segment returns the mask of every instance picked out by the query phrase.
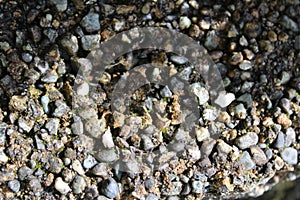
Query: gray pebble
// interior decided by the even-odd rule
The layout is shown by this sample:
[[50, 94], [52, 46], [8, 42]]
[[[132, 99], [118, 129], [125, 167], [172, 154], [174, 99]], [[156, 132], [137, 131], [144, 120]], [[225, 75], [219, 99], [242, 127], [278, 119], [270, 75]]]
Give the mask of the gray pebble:
[[106, 122], [104, 120], [100, 120], [95, 118], [90, 118], [92, 119], [87, 120], [84, 125], [86, 130], [92, 137], [100, 139], [100, 137], [104, 132], [106, 128]]
[[23, 61], [27, 63], [31, 62], [33, 57], [32, 56], [30, 53], [22, 53], [22, 57]]
[[64, 37], [61, 41], [61, 45], [64, 47], [69, 54], [74, 55], [76, 54], [79, 48], [78, 43], [77, 37], [73, 35], [71, 35]]
[[250, 132], [246, 134], [238, 138], [237, 138], [236, 142], [237, 146], [241, 149], [245, 149], [255, 145], [258, 143], [258, 139], [259, 139], [257, 134], [253, 132]]
[[117, 183], [113, 178], [110, 178], [106, 180], [101, 184], [100, 189], [101, 193], [107, 197], [112, 199], [117, 197], [119, 192], [118, 184]]
[[244, 94], [237, 99], [237, 100], [241, 102], [246, 103], [247, 107], [248, 108], [252, 107], [252, 102], [253, 104], [252, 96], [248, 93], [246, 93]]
[[288, 17], [289, 16], [284, 15], [281, 20], [281, 22], [280, 22], [283, 27], [287, 29], [289, 29], [295, 32], [299, 31], [299, 29], [298, 25], [295, 21]]
[[39, 180], [40, 179], [34, 178], [30, 180], [28, 184], [31, 189], [36, 192], [40, 191], [42, 188], [42, 186]]
[[255, 167], [255, 163], [252, 160], [248, 152], [246, 151], [244, 152], [243, 152], [239, 159], [239, 160], [238, 164], [241, 165], [243, 165], [245, 170], [246, 170], [246, 171], [251, 169]]
[[213, 50], [216, 49], [217, 45], [218, 46], [220, 39], [216, 34], [215, 30], [213, 30], [209, 32], [208, 31], [207, 36], [204, 44], [209, 50]]
[[242, 103], [239, 104], [234, 107], [234, 114], [237, 118], [241, 119], [245, 119], [247, 115], [247, 111]]
[[38, 136], [39, 135], [36, 135], [34, 136], [35, 140], [37, 149], [41, 150], [45, 150], [45, 146], [43, 142]]
[[275, 147], [279, 149], [279, 148], [283, 148], [285, 144], [285, 140], [283, 132], [279, 131], [277, 137], [276, 142], [275, 140], [274, 147]]
[[154, 180], [151, 178], [147, 178], [144, 182], [144, 184], [147, 190], [148, 188], [148, 190], [152, 189], [155, 184], [155, 180]]
[[191, 92], [197, 96], [198, 97], [199, 105], [202, 105], [206, 103], [209, 99], [209, 93], [206, 89], [206, 88], [203, 87], [199, 84], [201, 83], [193, 83], [190, 87]]
[[99, 47], [100, 39], [101, 39], [100, 35], [96, 34], [97, 35], [86, 35], [81, 38], [82, 48], [87, 51], [90, 51]]
[[203, 142], [203, 143], [200, 150], [201, 152], [202, 157], [205, 156], [207, 156], [208, 157], [211, 153], [216, 143], [217, 142], [213, 139], [209, 139], [209, 140]]
[[118, 157], [114, 150], [113, 149], [110, 149], [106, 150], [100, 150], [96, 155], [96, 159], [101, 162], [107, 162], [107, 163], [116, 161], [118, 158]]
[[49, 0], [51, 4], [52, 2], [53, 6], [54, 4], [58, 12], [62, 12], [66, 10], [67, 9], [68, 1], [66, 0]]
[[298, 162], [298, 153], [296, 149], [289, 147], [287, 148], [286, 148], [281, 152], [281, 156], [283, 160], [289, 164], [294, 165], [296, 165]]
[[83, 134], [83, 124], [80, 118], [81, 117], [75, 116], [74, 117], [74, 122], [71, 126], [72, 132], [74, 135], [79, 135]]
[[244, 60], [239, 64], [239, 68], [243, 70], [248, 70], [252, 68], [253, 66], [253, 65], [250, 61], [246, 60]]
[[30, 132], [34, 124], [31, 120], [24, 119], [23, 117], [22, 117], [18, 119], [18, 126], [23, 130], [26, 132]]
[[172, 95], [172, 93], [168, 87], [169, 86], [165, 86], [160, 92], [161, 96], [165, 98], [166, 97], [171, 97]]
[[296, 135], [295, 131], [292, 127], [288, 127], [286, 130], [285, 139], [285, 146], [288, 147], [292, 145], [296, 140]]
[[97, 163], [96, 159], [92, 156], [90, 155], [86, 156], [88, 157], [83, 161], [83, 167], [87, 169], [89, 169], [95, 166]]
[[189, 60], [184, 57], [174, 55], [170, 57], [171, 61], [175, 63], [175, 64], [182, 65], [188, 62], [188, 61]]
[[60, 117], [65, 114], [70, 110], [66, 103], [64, 101], [60, 100], [56, 100], [55, 103], [56, 109], [54, 111], [53, 116], [58, 117]]
[[290, 100], [286, 98], [282, 98], [280, 101], [280, 105], [283, 110], [284, 111], [289, 114], [291, 114], [292, 113], [290, 105]]
[[72, 189], [73, 193], [77, 194], [81, 194], [85, 189], [86, 188], [86, 184], [85, 179], [81, 176], [76, 176], [74, 179], [73, 183], [72, 184]]
[[47, 130], [48, 130], [50, 134], [55, 135], [57, 135], [59, 124], [60, 120], [57, 118], [51, 118], [46, 124], [45, 126]]
[[201, 181], [194, 181], [196, 180], [192, 181], [192, 192], [198, 194], [199, 194], [204, 192], [204, 183]]
[[99, 15], [100, 14], [89, 12], [91, 13], [89, 13], [82, 19], [81, 23], [80, 23], [83, 28], [88, 32], [92, 32], [100, 30]]
[[20, 182], [17, 180], [12, 180], [8, 182], [8, 186], [14, 193], [18, 193], [20, 188]]
[[33, 170], [26, 166], [21, 167], [18, 171], [18, 176], [19, 180], [23, 181], [24, 180], [28, 177], [33, 174]]
[[6, 136], [7, 124], [3, 122], [1, 123], [0, 124], [0, 145], [4, 145], [6, 141]]
[[103, 163], [101, 163], [97, 164], [92, 170], [92, 173], [97, 176], [99, 176], [105, 178], [108, 176], [107, 166]]
[[57, 81], [58, 77], [57, 73], [53, 70], [52, 71], [48, 71], [45, 76], [41, 78], [41, 81], [48, 83], [55, 83]]
[[63, 165], [63, 163], [61, 159], [56, 157], [53, 157], [49, 159], [49, 171], [56, 174], [60, 173], [62, 169]]

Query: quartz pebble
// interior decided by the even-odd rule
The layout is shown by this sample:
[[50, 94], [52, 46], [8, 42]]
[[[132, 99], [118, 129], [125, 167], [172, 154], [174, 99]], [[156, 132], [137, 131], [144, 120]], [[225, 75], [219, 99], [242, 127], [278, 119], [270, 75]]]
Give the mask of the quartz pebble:
[[71, 191], [71, 189], [67, 183], [63, 181], [61, 177], [57, 177], [59, 178], [56, 178], [54, 186], [56, 190], [62, 194], [64, 194], [64, 195]]

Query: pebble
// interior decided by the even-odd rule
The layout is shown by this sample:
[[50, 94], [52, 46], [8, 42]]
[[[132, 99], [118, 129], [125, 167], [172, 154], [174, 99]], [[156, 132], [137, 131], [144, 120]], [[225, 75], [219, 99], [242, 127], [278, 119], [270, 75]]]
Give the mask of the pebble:
[[58, 118], [61, 117], [69, 111], [69, 108], [65, 102], [61, 100], [56, 100], [55, 103], [56, 108], [53, 113], [53, 116], [58, 117]]
[[172, 55], [170, 58], [172, 62], [176, 63], [174, 64], [182, 65], [188, 62], [188, 59], [184, 57], [180, 56]]
[[204, 191], [204, 183], [202, 181], [198, 181], [194, 180], [192, 182], [192, 192], [198, 194], [203, 193]]
[[210, 134], [207, 128], [203, 127], [196, 127], [195, 129], [195, 133], [197, 141], [200, 142], [201, 142], [209, 138], [210, 136]]
[[114, 144], [111, 131], [110, 132], [110, 127], [108, 127], [108, 128], [104, 133], [102, 137], [102, 142], [105, 148], [113, 148], [114, 146]]
[[45, 95], [41, 97], [41, 103], [43, 107], [44, 112], [47, 114], [49, 114], [50, 108], [48, 104], [49, 104], [50, 100], [48, 96]]
[[246, 38], [243, 36], [239, 39], [239, 44], [242, 46], [248, 46], [248, 42]]
[[56, 71], [52, 70], [50, 71], [48, 71], [45, 76], [42, 77], [41, 80], [42, 81], [46, 83], [56, 83], [58, 78], [58, 73], [57, 75]]
[[246, 103], [247, 107], [247, 108], [251, 108], [253, 103], [252, 96], [248, 93], [246, 93], [242, 95], [236, 100], [244, 103]]
[[19, 168], [18, 173], [18, 179], [22, 181], [24, 180], [33, 174], [33, 170], [26, 166], [22, 166], [24, 167]]
[[27, 120], [22, 117], [18, 119], [18, 125], [20, 128], [26, 132], [30, 132], [34, 124], [34, 122], [30, 120]]
[[81, 176], [76, 176], [74, 179], [73, 183], [72, 184], [72, 189], [73, 193], [77, 194], [81, 194], [85, 189], [87, 185], [84, 178]]
[[83, 124], [81, 119], [79, 118], [81, 117], [75, 116], [74, 117], [74, 122], [71, 126], [72, 133], [75, 135], [79, 135], [83, 134]]
[[296, 165], [298, 162], [298, 153], [296, 149], [289, 147], [287, 148], [286, 148], [281, 152], [281, 156], [283, 160], [289, 164], [294, 165]]
[[80, 175], [84, 175], [85, 173], [85, 172], [79, 160], [74, 160], [72, 163], [72, 167], [74, 171], [78, 173]]
[[260, 166], [265, 164], [269, 161], [268, 160], [264, 152], [260, 147], [256, 146], [252, 146], [250, 149], [252, 156], [253, 159], [256, 164]]
[[275, 147], [279, 149], [279, 148], [283, 148], [285, 143], [285, 140], [283, 132], [279, 131], [277, 137], [276, 142], [275, 140], [274, 147]]
[[108, 163], [113, 162], [118, 159], [118, 157], [114, 150], [110, 149], [106, 150], [100, 150], [96, 155], [96, 159], [100, 162], [106, 162]]
[[101, 163], [97, 164], [92, 170], [92, 173], [97, 176], [99, 176], [105, 178], [108, 176], [107, 166], [103, 163]]
[[285, 146], [287, 147], [291, 146], [295, 141], [296, 143], [296, 135], [295, 130], [291, 127], [290, 127], [286, 129], [285, 138]]
[[82, 84], [78, 86], [77, 91], [77, 95], [84, 96], [89, 94], [89, 84], [87, 82], [83, 82]]
[[209, 121], [213, 121], [217, 118], [217, 114], [215, 110], [211, 109], [205, 109], [203, 112], [203, 119]]
[[90, 155], [86, 156], [88, 157], [83, 161], [83, 167], [87, 169], [93, 168], [97, 163], [96, 159], [92, 156]]
[[68, 35], [70, 36], [66, 36], [61, 40], [61, 44], [66, 50], [69, 54], [74, 55], [77, 53], [79, 48], [78, 43], [77, 37], [73, 35]]
[[184, 17], [180, 17], [179, 22], [179, 26], [181, 30], [188, 29], [191, 25], [191, 20], [186, 16], [182, 16]]
[[215, 31], [216, 30], [211, 30], [213, 31], [209, 31], [207, 34], [206, 39], [204, 44], [206, 48], [207, 47], [209, 50], [213, 50], [216, 49], [219, 44], [220, 39], [217, 35]]
[[17, 180], [12, 180], [8, 182], [8, 186], [14, 193], [18, 193], [20, 188], [20, 182]]
[[248, 70], [252, 68], [253, 66], [254, 65], [250, 62], [252, 61], [244, 60], [239, 64], [239, 68], [242, 70]]
[[112, 199], [117, 197], [119, 192], [118, 184], [117, 183], [113, 178], [110, 178], [106, 180], [102, 183], [101, 182], [100, 189], [101, 193], [107, 197]]
[[34, 136], [35, 140], [37, 149], [41, 150], [45, 150], [45, 146], [42, 140], [40, 139], [39, 139], [38, 135], [36, 135]]
[[73, 59], [74, 66], [76, 66], [76, 68], [80, 70], [80, 72], [84, 73], [88, 72], [92, 70], [92, 65], [89, 59], [84, 58], [80, 58], [78, 59]]
[[287, 29], [289, 29], [295, 32], [298, 32], [299, 30], [298, 24], [293, 20], [287, 16], [285, 15], [284, 15], [281, 20], [281, 22], [280, 22], [283, 27]]
[[29, 53], [22, 53], [22, 60], [27, 63], [30, 63], [31, 62], [33, 58], [31, 54]]
[[67, 9], [68, 1], [66, 0], [49, 0], [51, 4], [52, 3], [54, 5], [58, 12], [63, 12]]
[[4, 148], [1, 147], [0, 150], [0, 163], [3, 164], [7, 163], [9, 159], [4, 152]]
[[106, 124], [105, 120], [100, 120], [95, 118], [91, 118], [86, 121], [84, 125], [86, 130], [92, 137], [100, 139], [100, 137], [104, 132], [106, 128]]
[[95, 49], [99, 47], [101, 36], [98, 34], [94, 34], [96, 35], [85, 35], [81, 38], [82, 48], [87, 51], [90, 51]]
[[226, 155], [230, 153], [231, 152], [233, 148], [228, 144], [222, 140], [220, 140], [217, 145], [217, 149], [220, 154], [222, 154], [222, 153]]
[[50, 118], [48, 122], [46, 123], [45, 127], [49, 132], [49, 133], [53, 135], [57, 135], [58, 130], [60, 121], [58, 118]]
[[258, 143], [258, 139], [259, 139], [257, 134], [253, 132], [250, 132], [236, 139], [236, 142], [237, 146], [241, 149], [246, 149], [257, 144]]
[[284, 112], [288, 113], [286, 114], [291, 114], [292, 113], [290, 104], [290, 100], [286, 98], [282, 98], [280, 101], [280, 105]]
[[193, 83], [190, 87], [192, 93], [196, 95], [198, 97], [199, 105], [202, 105], [206, 103], [209, 99], [209, 94], [207, 90], [203, 87], [199, 84], [201, 83]]
[[66, 195], [69, 191], [70, 193], [71, 189], [67, 183], [63, 181], [61, 177], [57, 177], [59, 178], [56, 178], [54, 186], [57, 191], [64, 195]]
[[60, 158], [56, 157], [53, 157], [49, 158], [49, 171], [53, 173], [57, 174], [61, 172], [63, 166], [63, 162]]
[[247, 115], [247, 111], [242, 103], [239, 104], [234, 107], [234, 114], [237, 118], [241, 119], [245, 119]]
[[203, 142], [203, 143], [200, 150], [201, 152], [202, 157], [206, 156], [208, 157], [211, 153], [216, 143], [217, 142], [213, 139], [209, 139], [209, 140]]
[[243, 165], [244, 166], [244, 170], [246, 170], [246, 171], [251, 169], [255, 167], [255, 164], [251, 158], [248, 152], [246, 151], [244, 151], [240, 157], [238, 163], [239, 165]]
[[295, 42], [294, 46], [296, 50], [300, 50], [300, 35], [297, 35], [295, 38]]
[[290, 127], [292, 124], [292, 122], [286, 114], [281, 113], [277, 118], [277, 122], [285, 127]]
[[223, 108], [224, 108], [230, 105], [235, 99], [235, 95], [232, 93], [227, 93], [227, 95], [225, 91], [221, 91], [223, 92], [220, 92], [216, 100], [215, 101], [216, 104]]
[[40, 179], [34, 178], [30, 180], [28, 184], [31, 189], [35, 192], [37, 192], [41, 190], [42, 190], [42, 186], [39, 180]]
[[260, 36], [261, 31], [261, 27], [259, 23], [254, 21], [253, 22], [249, 22], [245, 24], [244, 29], [244, 34], [249, 37], [252, 38], [256, 38], [259, 34]]
[[92, 32], [100, 30], [99, 14], [91, 12], [89, 13], [84, 17], [83, 18], [80, 24], [81, 24], [82, 27], [88, 32]]
[[146, 198], [146, 200], [159, 200], [159, 198], [157, 197], [158, 196], [152, 193], [149, 193]]

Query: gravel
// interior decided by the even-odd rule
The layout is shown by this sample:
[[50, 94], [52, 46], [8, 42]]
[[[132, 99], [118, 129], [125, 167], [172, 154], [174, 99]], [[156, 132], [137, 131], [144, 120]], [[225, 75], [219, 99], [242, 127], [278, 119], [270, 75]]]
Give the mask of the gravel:
[[253, 132], [250, 132], [246, 134], [238, 138], [237, 138], [236, 142], [237, 146], [241, 149], [246, 149], [257, 144], [258, 142], [258, 138], [257, 134]]
[[118, 184], [117, 183], [113, 178], [110, 178], [106, 180], [101, 184], [100, 189], [101, 193], [107, 197], [112, 199], [117, 197], [119, 192]]
[[287, 148], [286, 148], [282, 151], [280, 155], [281, 155], [282, 159], [286, 162], [291, 165], [296, 165], [298, 162], [298, 151], [296, 149], [289, 147]]
[[63, 181], [61, 177], [57, 177], [59, 178], [56, 178], [54, 186], [56, 190], [62, 194], [64, 194], [64, 195], [71, 191], [71, 189], [67, 183]]

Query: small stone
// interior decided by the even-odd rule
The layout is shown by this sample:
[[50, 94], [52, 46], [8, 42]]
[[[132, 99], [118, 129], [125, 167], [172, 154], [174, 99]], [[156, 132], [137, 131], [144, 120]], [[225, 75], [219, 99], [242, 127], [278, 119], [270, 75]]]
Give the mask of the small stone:
[[212, 139], [211, 139], [204, 141], [202, 145], [200, 150], [201, 152], [202, 157], [206, 156], [208, 157], [211, 153], [216, 143], [216, 140]]
[[21, 167], [18, 171], [18, 176], [19, 180], [23, 181], [24, 180], [33, 174], [33, 170], [26, 166]]
[[237, 65], [243, 61], [243, 56], [241, 52], [233, 52], [233, 54], [229, 61], [231, 63], [229, 64], [236, 65]]
[[213, 50], [216, 49], [219, 44], [220, 40], [220, 39], [217, 35], [215, 31], [216, 30], [211, 30], [213, 31], [209, 31], [207, 34], [206, 39], [204, 44], [206, 48], [207, 47], [209, 50]]
[[113, 178], [110, 178], [106, 180], [101, 184], [100, 189], [101, 193], [107, 197], [112, 199], [117, 197], [119, 192], [118, 184], [117, 183]]
[[162, 189], [162, 194], [168, 196], [170, 196], [179, 195], [182, 190], [182, 183], [180, 181], [177, 181], [169, 183], [172, 184], [169, 187], [167, 191], [163, 190]]
[[245, 119], [247, 115], [247, 111], [242, 103], [239, 104], [234, 107], [234, 114], [237, 118], [241, 119]]
[[96, 159], [100, 162], [106, 162], [108, 163], [113, 162], [118, 159], [118, 156], [113, 149], [109, 149], [107, 150], [100, 150], [96, 155]]
[[45, 95], [41, 97], [41, 103], [43, 107], [45, 113], [48, 114], [49, 114], [50, 109], [48, 105], [50, 101], [49, 97]]
[[77, 91], [77, 95], [79, 95], [84, 96], [89, 94], [89, 84], [87, 82], [83, 82], [82, 84], [78, 86]]
[[255, 167], [255, 163], [252, 160], [248, 152], [246, 151], [244, 152], [243, 152], [239, 159], [239, 160], [238, 164], [241, 165], [243, 165], [245, 170], [246, 170], [246, 171], [251, 169]]
[[286, 98], [282, 98], [280, 101], [280, 105], [283, 110], [284, 111], [288, 114], [291, 114], [292, 113], [290, 105], [290, 100]]
[[222, 154], [222, 153], [226, 155], [230, 153], [231, 152], [233, 148], [228, 144], [222, 140], [219, 140], [218, 145], [217, 143], [217, 148], [218, 152]]
[[24, 62], [29, 63], [31, 62], [33, 57], [32, 56], [30, 53], [22, 53], [22, 58]]
[[49, 171], [56, 174], [60, 173], [62, 169], [63, 165], [63, 163], [61, 159], [57, 157], [53, 157], [49, 159]]
[[239, 41], [239, 44], [242, 46], [248, 46], [248, 42], [246, 38], [243, 36], [242, 36]]
[[276, 42], [277, 40], [277, 34], [273, 31], [272, 30], [268, 32], [268, 39], [272, 42]]
[[207, 128], [203, 127], [196, 127], [195, 129], [195, 133], [197, 141], [200, 142], [201, 142], [209, 138], [210, 136], [210, 134]]
[[105, 148], [113, 148], [114, 146], [114, 144], [111, 131], [110, 132], [110, 127], [108, 127], [108, 128], [105, 132], [102, 137], [102, 142]]
[[81, 38], [82, 48], [87, 51], [90, 51], [95, 49], [99, 47], [101, 36], [98, 34], [94, 35], [85, 35]]
[[61, 40], [61, 44], [66, 50], [69, 54], [74, 55], [77, 53], [79, 48], [78, 43], [77, 37], [73, 35], [70, 35], [65, 37]]
[[72, 133], [75, 135], [79, 135], [83, 134], [83, 124], [81, 119], [79, 118], [81, 117], [75, 116], [74, 117], [74, 122], [71, 126]]
[[253, 132], [250, 132], [246, 134], [238, 138], [237, 138], [236, 142], [237, 146], [241, 149], [245, 149], [255, 145], [258, 143], [258, 139], [259, 139], [257, 134]]
[[57, 177], [59, 178], [56, 178], [54, 186], [57, 191], [64, 195], [66, 195], [70, 190], [71, 192], [71, 189], [68, 185], [68, 184], [63, 181], [61, 177]]
[[97, 138], [99, 139], [104, 132], [106, 128], [106, 124], [105, 120], [101, 120], [94, 118], [89, 119], [85, 124], [84, 123], [86, 131], [92, 136], [92, 137]]
[[38, 135], [33, 136], [35, 137], [35, 140], [37, 149], [41, 150], [45, 150], [45, 146], [42, 140], [40, 139], [39, 139]]
[[88, 32], [92, 32], [100, 30], [99, 14], [90, 12], [91, 13], [89, 13], [82, 19], [81, 23], [80, 23], [83, 28]]
[[181, 30], [188, 29], [191, 25], [191, 20], [186, 16], [182, 16], [184, 17], [180, 17], [179, 22], [179, 26]]
[[40, 191], [42, 188], [42, 186], [39, 180], [40, 179], [34, 178], [30, 180], [28, 184], [28, 185], [30, 188], [31, 189], [34, 191]]
[[250, 148], [250, 149], [252, 156], [253, 159], [256, 164], [260, 166], [266, 164], [268, 162], [267, 158], [265, 154], [261, 148], [257, 146], [254, 146]]
[[204, 191], [204, 183], [202, 181], [198, 181], [194, 180], [192, 182], [192, 192], [198, 194], [203, 193]]
[[217, 118], [217, 114], [215, 110], [211, 109], [205, 109], [203, 112], [203, 119], [209, 121], [213, 121]]
[[72, 164], [72, 167], [74, 171], [75, 171], [80, 175], [84, 175], [85, 173], [83, 168], [79, 160], [74, 160]]
[[12, 180], [8, 182], [8, 186], [14, 193], [18, 193], [20, 188], [20, 182], [17, 180]]
[[141, 12], [144, 14], [148, 14], [150, 11], [150, 3], [144, 3], [146, 4], [142, 7]]
[[61, 100], [56, 100], [55, 103], [56, 109], [54, 111], [53, 116], [58, 117], [60, 117], [67, 113], [68, 110], [69, 112], [69, 108], [65, 102]]
[[201, 83], [194, 83], [189, 87], [191, 88], [191, 92], [197, 96], [198, 97], [199, 105], [202, 105], [206, 103], [209, 99], [209, 94], [207, 90], [203, 87], [199, 84]]
[[108, 176], [108, 172], [107, 167], [105, 164], [101, 163], [97, 164], [92, 170], [92, 173], [97, 176], [99, 176], [105, 178]]
[[50, 134], [55, 135], [57, 135], [59, 124], [60, 120], [57, 118], [51, 118], [46, 124], [45, 126], [47, 130], [48, 130]]
[[215, 101], [216, 104], [223, 108], [224, 108], [231, 104], [235, 99], [235, 95], [232, 93], [227, 93], [227, 95], [225, 91], [221, 91], [219, 95]]
[[241, 102], [246, 103], [247, 107], [248, 108], [252, 107], [253, 102], [252, 97], [249, 93], [246, 93], [244, 94], [237, 99], [237, 100]]
[[58, 12], [62, 12], [66, 10], [67, 9], [68, 1], [66, 0], [49, 0], [51, 4], [52, 2], [53, 6], [54, 4]]
[[294, 165], [296, 165], [298, 162], [298, 153], [296, 149], [289, 147], [287, 148], [286, 148], [281, 152], [281, 156], [283, 160], [289, 164]]
[[290, 120], [286, 114], [281, 113], [277, 118], [277, 122], [285, 127], [290, 127], [292, 125], [292, 121]]
[[188, 62], [188, 61], [189, 60], [184, 57], [180, 56], [172, 55], [170, 58], [172, 62], [176, 63], [174, 64], [182, 65]]
[[58, 77], [58, 76], [55, 70], [50, 70], [52, 71], [48, 71], [45, 76], [42, 77], [41, 80], [42, 81], [46, 83], [55, 83], [57, 81]]
[[77, 69], [75, 70], [79, 70], [82, 74], [83, 72], [83, 74], [92, 70], [92, 66], [91, 61], [85, 58], [80, 58], [78, 59], [74, 59], [72, 60]]
[[14, 95], [16, 96], [12, 96], [9, 103], [9, 110], [11, 111], [15, 111], [22, 112], [27, 109], [27, 105], [28, 97], [26, 96], [22, 96]]
[[261, 26], [258, 22], [252, 21], [254, 22], [249, 22], [245, 24], [244, 29], [244, 34], [249, 37], [252, 38], [256, 38], [259, 34], [260, 36], [261, 30]]
[[295, 32], [298, 32], [299, 30], [298, 24], [293, 20], [287, 16], [285, 15], [284, 15], [281, 20], [281, 22], [280, 22], [283, 27], [287, 29], [289, 29]]
[[296, 140], [296, 135], [295, 130], [291, 127], [290, 127], [286, 129], [285, 142], [285, 146], [288, 147], [292, 145]]
[[22, 117], [18, 119], [18, 126], [23, 130], [26, 132], [30, 132], [34, 124], [34, 121], [30, 120], [27, 120]]
[[275, 142], [274, 147], [278, 148], [279, 150], [279, 148], [283, 148], [285, 143], [285, 140], [283, 132], [279, 131], [277, 137], [276, 141]]
[[87, 169], [93, 168], [97, 163], [96, 159], [92, 156], [90, 155], [86, 156], [88, 157], [83, 161], [83, 167]]
[[77, 194], [81, 194], [85, 189], [86, 188], [86, 184], [85, 179], [81, 176], [76, 176], [74, 179], [73, 183], [72, 184], [72, 189], [73, 193]]
[[3, 150], [4, 150], [4, 148], [0, 148], [0, 163], [3, 164], [7, 163], [9, 159], [6, 155]]
[[239, 64], [239, 68], [243, 70], [248, 70], [252, 68], [253, 66], [253, 65], [250, 61], [246, 60], [244, 60]]
[[209, 30], [209, 29], [211, 25], [211, 24], [208, 20], [204, 20], [204, 19], [200, 21], [199, 24], [201, 28], [201, 29], [205, 30]]

